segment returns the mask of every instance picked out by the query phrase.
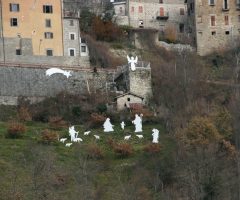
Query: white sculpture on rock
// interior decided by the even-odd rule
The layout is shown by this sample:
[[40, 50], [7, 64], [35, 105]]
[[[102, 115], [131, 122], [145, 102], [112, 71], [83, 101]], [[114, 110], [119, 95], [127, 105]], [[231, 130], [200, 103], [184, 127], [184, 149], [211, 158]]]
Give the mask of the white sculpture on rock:
[[140, 139], [144, 138], [143, 137], [143, 135], [135, 135]]
[[154, 128], [152, 131], [154, 132], [152, 134], [153, 138], [152, 143], [158, 143], [159, 141], [158, 142], [159, 138], [159, 130]]
[[67, 147], [69, 147], [73, 144], [71, 143], [66, 143], [65, 146]]
[[75, 131], [75, 130], [74, 126], [70, 126], [72, 127], [69, 127], [69, 135], [71, 139], [71, 141], [75, 141], [73, 140], [78, 137], [78, 133], [80, 132]]
[[131, 135], [128, 135], [124, 137], [124, 140], [129, 140], [131, 137]]
[[68, 79], [71, 75], [72, 77], [71, 72], [72, 71], [67, 71], [57, 68], [51, 68], [47, 70], [46, 71], [46, 76], [51, 76], [51, 75], [59, 73], [65, 75]]
[[143, 117], [142, 113], [140, 116], [137, 114], [135, 114], [135, 118], [132, 122], [135, 126], [135, 132], [142, 132], [142, 115]]
[[95, 139], [98, 140], [100, 139], [100, 136], [96, 135], [94, 135]]
[[74, 138], [73, 142], [81, 142], [84, 141], [80, 138]]
[[120, 124], [122, 129], [123, 130], [124, 130], [125, 124], [123, 120]]
[[110, 119], [111, 118], [107, 118], [103, 125], [104, 129], [104, 132], [110, 132], [114, 131], [113, 128], [114, 125], [111, 124]]
[[89, 135], [91, 131], [86, 131], [85, 133], [84, 131], [84, 135]]
[[68, 139], [66, 138], [61, 138], [59, 141], [63, 143], [66, 143], [64, 142]]
[[127, 55], [128, 63], [129, 65], [130, 63], [130, 67], [132, 71], [135, 71], [136, 69], [136, 64], [138, 63], [138, 59], [137, 55], [135, 59], [132, 55], [131, 58]]

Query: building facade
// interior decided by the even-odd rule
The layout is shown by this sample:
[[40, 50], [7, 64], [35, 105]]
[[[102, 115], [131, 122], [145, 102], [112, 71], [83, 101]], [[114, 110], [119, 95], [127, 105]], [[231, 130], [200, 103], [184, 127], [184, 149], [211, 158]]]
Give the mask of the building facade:
[[202, 56], [210, 54], [214, 52], [220, 51], [236, 47], [237, 41], [239, 40], [240, 32], [240, 0], [188, 0], [187, 3], [189, 19], [189, 29], [196, 45], [198, 54]]
[[[0, 24], [1, 29], [0, 42], [1, 47], [0, 50], [0, 55], [1, 61], [8, 62], [42, 63], [78, 65], [81, 61], [81, 58], [76, 56], [81, 56], [80, 50], [80, 38], [79, 17], [71, 16], [65, 16], [65, 12], [63, 8], [62, 0], [40, 0], [36, 1], [12, 0], [0, 0], [1, 15]], [[71, 26], [68, 21], [74, 21], [75, 25]], [[56, 58], [58, 57], [63, 57], [60, 59]]]

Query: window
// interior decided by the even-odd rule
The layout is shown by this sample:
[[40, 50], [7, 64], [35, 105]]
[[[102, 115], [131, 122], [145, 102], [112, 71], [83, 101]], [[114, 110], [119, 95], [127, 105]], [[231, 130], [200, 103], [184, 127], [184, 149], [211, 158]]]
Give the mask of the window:
[[10, 11], [13, 12], [19, 12], [20, 10], [19, 4], [10, 3]]
[[81, 52], [86, 52], [86, 46], [81, 46]]
[[179, 32], [182, 33], [184, 32], [184, 24], [180, 23], [179, 26]]
[[10, 25], [13, 26], [18, 26], [18, 22], [17, 18], [11, 18], [10, 21]]
[[81, 38], [81, 43], [86, 43], [86, 39], [85, 38]]
[[43, 13], [53, 13], [53, 9], [52, 5], [43, 5]]
[[236, 5], [237, 9], [240, 9], [240, 0], [237, 0]]
[[228, 35], [230, 34], [230, 31], [225, 31], [225, 34]]
[[216, 35], [216, 31], [212, 31], [211, 33], [212, 35]]
[[159, 3], [163, 3], [163, 0], [159, 0]]
[[69, 36], [70, 40], [75, 40], [75, 33], [70, 33]]
[[131, 7], [131, 11], [133, 14], [134, 10], [134, 7]]
[[240, 23], [240, 15], [238, 15], [238, 20]]
[[75, 56], [75, 49], [69, 49], [69, 56]]
[[120, 14], [121, 13], [123, 13], [123, 8], [121, 6], [119, 9]]
[[228, 0], [223, 0], [223, 8], [224, 10], [228, 10], [229, 9], [228, 6]]
[[51, 20], [50, 19], [46, 19], [45, 22], [45, 27], [50, 28], [51, 26]]
[[143, 20], [139, 20], [139, 28], [144, 28], [144, 24]]
[[180, 15], [184, 15], [184, 8], [180, 8]]
[[225, 25], [229, 25], [229, 18], [227, 14], [225, 17], [224, 15]]
[[143, 13], [143, 7], [141, 6], [139, 6], [139, 13]]
[[51, 49], [46, 49], [46, 55], [49, 56], [53, 56], [53, 50]]
[[194, 13], [194, 2], [190, 3], [190, 12], [193, 13]]
[[210, 20], [211, 18], [211, 26], [216, 26], [216, 20], [214, 15], [212, 16], [211, 16]]
[[16, 55], [22, 55], [21, 49], [16, 49]]
[[130, 98], [127, 98], [127, 101], [130, 101]]
[[72, 20], [70, 20], [69, 23], [70, 26], [74, 26], [74, 21]]
[[209, 0], [209, 5], [215, 5], [215, 0]]
[[45, 39], [52, 39], [53, 37], [53, 33], [51, 32], [46, 32], [44, 33]]
[[160, 7], [160, 16], [164, 16], [164, 8], [162, 7]]

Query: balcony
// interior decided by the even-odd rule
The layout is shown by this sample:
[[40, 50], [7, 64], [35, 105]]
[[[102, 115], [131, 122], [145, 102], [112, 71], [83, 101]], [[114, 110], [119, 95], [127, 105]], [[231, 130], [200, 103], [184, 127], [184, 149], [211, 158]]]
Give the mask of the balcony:
[[169, 16], [169, 15], [170, 14], [166, 13], [163, 15], [158, 15], [156, 18], [156, 20], [168, 20]]

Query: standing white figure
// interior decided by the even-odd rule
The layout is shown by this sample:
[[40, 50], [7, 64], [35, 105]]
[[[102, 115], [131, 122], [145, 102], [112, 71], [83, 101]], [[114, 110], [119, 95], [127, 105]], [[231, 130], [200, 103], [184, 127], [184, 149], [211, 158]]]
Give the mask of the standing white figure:
[[132, 55], [131, 58], [127, 55], [128, 63], [129, 65], [130, 63], [130, 67], [132, 71], [135, 71], [136, 69], [136, 64], [138, 63], [138, 59], [137, 55], [135, 59]]
[[154, 128], [152, 131], [153, 131], [152, 135], [153, 137], [152, 143], [158, 143], [159, 137], [159, 130]]
[[72, 77], [71, 72], [72, 71], [68, 71], [57, 68], [51, 68], [47, 70], [46, 71], [46, 76], [50, 76], [54, 74], [59, 73], [65, 75], [68, 79], [71, 75]]
[[70, 126], [72, 127], [69, 127], [69, 136], [71, 137], [71, 141], [75, 141], [73, 140], [78, 137], [78, 132], [76, 131], [75, 130], [74, 126]]
[[140, 118], [144, 115], [141, 114], [140, 116], [137, 114], [135, 114], [135, 120], [132, 121], [132, 122], [135, 126], [135, 132], [142, 132], [142, 118]]
[[124, 130], [125, 124], [123, 120], [120, 124], [122, 129], [123, 130]]
[[109, 132], [114, 131], [113, 128], [114, 125], [111, 124], [110, 119], [111, 118], [107, 118], [103, 125], [104, 129], [104, 132]]

